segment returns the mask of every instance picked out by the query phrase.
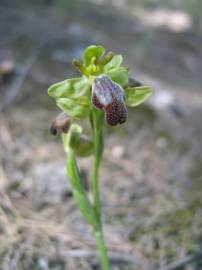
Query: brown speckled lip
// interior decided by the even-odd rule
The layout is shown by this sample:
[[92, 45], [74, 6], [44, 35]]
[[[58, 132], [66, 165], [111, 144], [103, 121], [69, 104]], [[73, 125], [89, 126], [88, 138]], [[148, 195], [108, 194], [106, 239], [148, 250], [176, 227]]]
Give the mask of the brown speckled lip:
[[92, 88], [92, 102], [93, 104], [96, 108], [104, 111], [106, 120], [109, 125], [113, 125], [121, 124], [125, 122], [127, 118], [127, 111], [124, 100], [124, 91], [121, 86], [112, 81], [108, 76], [104, 75], [102, 75], [95, 79], [95, 81]]

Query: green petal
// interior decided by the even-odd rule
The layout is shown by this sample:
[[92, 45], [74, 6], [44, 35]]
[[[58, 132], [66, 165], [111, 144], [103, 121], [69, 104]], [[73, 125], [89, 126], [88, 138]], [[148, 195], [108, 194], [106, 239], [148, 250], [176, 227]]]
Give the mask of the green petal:
[[68, 79], [58, 83], [56, 83], [49, 87], [48, 91], [48, 95], [55, 99], [60, 98], [77, 98], [83, 96], [90, 96], [90, 85], [88, 81], [85, 77], [80, 77], [78, 78]]
[[133, 107], [137, 106], [142, 103], [151, 96], [152, 92], [152, 88], [148, 86], [139, 86], [141, 87], [137, 87], [127, 88], [125, 90], [125, 102], [127, 106]]
[[85, 66], [89, 66], [91, 62], [92, 57], [96, 57], [94, 58], [99, 59], [105, 52], [105, 48], [102, 46], [101, 46], [92, 45], [88, 47], [84, 50], [83, 55], [83, 61]]
[[115, 68], [105, 72], [105, 74], [109, 76], [113, 81], [123, 86], [128, 84], [128, 75], [129, 77], [128, 70], [126, 68], [122, 67], [118, 68]]
[[89, 115], [89, 107], [90, 107], [86, 102], [86, 100], [78, 99], [77, 99], [60, 98], [56, 100], [57, 106], [66, 113], [71, 116], [78, 119], [83, 118]]
[[119, 68], [121, 66], [123, 59], [122, 55], [114, 55], [112, 59], [109, 63], [104, 66], [104, 70], [107, 71], [115, 68]]

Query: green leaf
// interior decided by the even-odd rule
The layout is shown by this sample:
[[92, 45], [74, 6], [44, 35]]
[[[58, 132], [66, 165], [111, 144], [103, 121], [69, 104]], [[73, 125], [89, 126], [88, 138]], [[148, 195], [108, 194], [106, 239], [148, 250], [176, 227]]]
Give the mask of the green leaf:
[[87, 198], [87, 197], [83, 195], [84, 193], [75, 189], [74, 188], [73, 192], [76, 203], [87, 222], [95, 228], [98, 227], [98, 222], [97, 222], [95, 214], [91, 204], [90, 205], [90, 201]]
[[58, 107], [66, 113], [71, 116], [78, 119], [83, 118], [89, 115], [90, 108], [89, 104], [88, 104], [86, 99], [81, 99], [83, 98], [78, 99], [60, 98], [59, 97], [56, 101]]
[[88, 198], [81, 181], [80, 177], [79, 170], [76, 163], [74, 151], [70, 149], [68, 153], [67, 166], [67, 173], [70, 179], [75, 200], [76, 200], [77, 205], [87, 222], [92, 225], [95, 229], [99, 227], [99, 226], [93, 207]]
[[84, 96], [88, 97], [90, 94], [90, 85], [88, 80], [84, 77], [80, 77], [78, 78], [68, 79], [58, 83], [56, 83], [49, 87], [48, 91], [48, 95], [55, 99], [60, 98], [77, 98], [83, 96]]
[[99, 59], [105, 52], [105, 48], [102, 46], [101, 46], [92, 45], [88, 47], [84, 50], [83, 55], [83, 61], [85, 66], [89, 66], [91, 62], [92, 57], [96, 57], [94, 58]]
[[125, 90], [125, 101], [127, 106], [133, 107], [137, 106], [142, 103], [151, 96], [152, 92], [152, 88], [148, 86], [139, 86], [141, 87], [137, 87], [127, 88]]
[[122, 55], [118, 54], [120, 55], [114, 55], [112, 59], [109, 63], [104, 66], [104, 70], [107, 71], [115, 68], [119, 68], [121, 66], [123, 59]]
[[128, 70], [126, 68], [122, 67], [118, 68], [115, 68], [105, 72], [105, 74], [109, 76], [113, 81], [123, 86], [128, 84], [128, 75], [129, 77]]

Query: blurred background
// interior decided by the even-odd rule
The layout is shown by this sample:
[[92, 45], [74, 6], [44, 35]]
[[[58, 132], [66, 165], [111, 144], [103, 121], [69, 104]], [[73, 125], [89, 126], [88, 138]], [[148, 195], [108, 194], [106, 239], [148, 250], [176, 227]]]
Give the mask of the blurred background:
[[[71, 65], [72, 57], [81, 58], [82, 51], [87, 45], [94, 44], [104, 45], [107, 49], [124, 55], [124, 65], [130, 67], [132, 77], [154, 88], [154, 93], [147, 103], [129, 111], [128, 121], [123, 125], [107, 129], [106, 149], [104, 155], [100, 177], [105, 235], [113, 270], [171, 270], [175, 269], [198, 270], [202, 269], [202, 94], [202, 0], [196, 0], [51, 0], [19, 1], [0, 0], [0, 245], [0, 270], [51, 270], [100, 269], [94, 241], [88, 226], [75, 206], [70, 185], [65, 175], [65, 157], [60, 138], [49, 135], [49, 125], [58, 112], [53, 100], [47, 96], [47, 88], [53, 83], [78, 74]], [[91, 158], [79, 160], [82, 176], [87, 186], [91, 162]]]

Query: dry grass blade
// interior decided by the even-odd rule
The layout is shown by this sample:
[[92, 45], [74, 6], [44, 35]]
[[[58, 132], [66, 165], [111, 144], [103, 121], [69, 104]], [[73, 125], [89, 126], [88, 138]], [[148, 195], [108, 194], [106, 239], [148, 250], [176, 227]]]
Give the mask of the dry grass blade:
[[21, 68], [20, 72], [14, 80], [12, 84], [8, 90], [3, 100], [2, 107], [1, 105], [0, 111], [3, 111], [8, 106], [12, 103], [19, 93], [25, 80], [31, 69], [37, 58], [43, 47], [45, 43], [45, 42], [40, 41], [42, 42], [39, 42], [35, 49], [33, 51], [30, 57], [26, 62]]
[[182, 268], [188, 265], [189, 264], [196, 262], [200, 260], [202, 260], [202, 251], [200, 251], [198, 252], [193, 255], [188, 256], [183, 259], [176, 262], [170, 265], [160, 268], [159, 270], [177, 270]]

